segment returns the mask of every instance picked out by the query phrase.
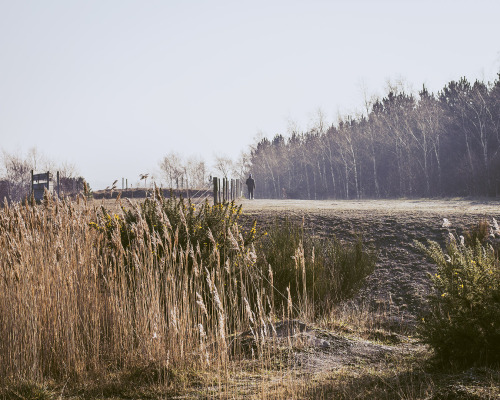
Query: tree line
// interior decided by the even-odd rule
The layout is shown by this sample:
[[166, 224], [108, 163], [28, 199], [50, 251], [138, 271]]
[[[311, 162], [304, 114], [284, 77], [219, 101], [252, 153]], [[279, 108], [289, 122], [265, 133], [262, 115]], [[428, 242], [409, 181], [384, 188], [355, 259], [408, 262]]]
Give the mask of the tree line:
[[452, 196], [498, 196], [500, 191], [500, 73], [494, 82], [486, 83], [478, 80], [472, 83], [465, 78], [450, 82], [436, 94], [431, 93], [424, 87], [416, 94], [408, 93], [401, 85], [390, 87], [384, 97], [367, 102], [364, 114], [343, 116], [335, 125], [326, 126], [322, 118], [307, 132], [293, 132], [286, 138], [279, 133], [272, 139], [262, 138], [250, 151], [250, 169], [257, 180], [260, 197], [312, 199], [339, 198], [349, 199], [359, 198], [429, 197]]

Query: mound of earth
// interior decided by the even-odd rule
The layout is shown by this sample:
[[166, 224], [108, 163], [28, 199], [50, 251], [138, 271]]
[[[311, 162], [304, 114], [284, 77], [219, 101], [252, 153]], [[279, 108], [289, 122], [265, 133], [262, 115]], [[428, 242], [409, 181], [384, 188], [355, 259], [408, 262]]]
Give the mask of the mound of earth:
[[[407, 352], [406, 346], [394, 346], [379, 344], [357, 338], [353, 339], [314, 327], [298, 320], [284, 320], [273, 325], [269, 324], [238, 335], [235, 339], [250, 353], [251, 349], [257, 350], [257, 342], [264, 342], [268, 345], [294, 350], [290, 353], [293, 358], [293, 366], [312, 371], [316, 374], [333, 370], [348, 365], [354, 365], [360, 362], [367, 363], [374, 363], [384, 358], [388, 353]], [[409, 341], [402, 337], [400, 343]], [[411, 348], [415, 348], [415, 344], [411, 344]]]

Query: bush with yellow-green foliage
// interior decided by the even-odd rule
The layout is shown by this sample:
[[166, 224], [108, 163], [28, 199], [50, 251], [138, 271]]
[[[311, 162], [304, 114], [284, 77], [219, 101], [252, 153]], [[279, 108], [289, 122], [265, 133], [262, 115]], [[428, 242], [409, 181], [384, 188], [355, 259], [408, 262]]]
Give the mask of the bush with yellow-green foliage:
[[429, 309], [421, 319], [420, 334], [423, 341], [431, 346], [441, 360], [464, 364], [477, 362], [484, 363], [498, 362], [500, 358], [500, 272], [499, 261], [492, 246], [486, 243], [484, 245], [478, 240], [469, 245], [462, 237], [458, 238], [451, 234], [444, 252], [437, 242], [429, 242], [428, 246], [417, 243], [418, 247], [437, 265], [437, 271], [432, 277], [433, 291], [429, 298]]
[[[186, 249], [189, 245], [193, 247], [201, 257], [206, 262], [215, 245], [225, 262], [226, 257], [234, 252], [234, 244], [231, 237], [228, 233], [228, 229], [237, 228], [243, 242], [248, 245], [254, 242], [256, 238], [255, 227], [247, 231], [241, 228], [238, 222], [241, 211], [241, 206], [236, 206], [234, 202], [228, 202], [210, 206], [208, 200], [201, 204], [196, 205], [189, 198], [188, 200], [172, 195], [166, 199], [159, 190], [154, 190], [154, 197], [148, 198], [132, 207], [128, 208], [123, 207], [120, 215], [112, 214], [102, 206], [98, 223], [93, 223], [96, 228], [105, 232], [111, 244], [113, 235], [119, 235], [122, 248], [127, 249], [141, 239], [146, 241], [150, 235], [157, 239], [158, 245], [156, 250], [158, 258], [163, 256], [165, 250], [164, 246], [171, 236], [181, 248]], [[139, 238], [135, 227], [139, 221], [145, 223], [147, 229], [143, 230], [144, 238]]]

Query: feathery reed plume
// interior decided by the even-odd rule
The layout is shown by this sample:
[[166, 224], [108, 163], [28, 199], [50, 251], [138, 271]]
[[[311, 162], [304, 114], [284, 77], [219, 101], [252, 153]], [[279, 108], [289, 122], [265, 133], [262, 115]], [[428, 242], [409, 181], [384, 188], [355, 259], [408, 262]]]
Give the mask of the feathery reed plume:
[[246, 314], [251, 323], [253, 324], [255, 323], [253, 313], [246, 297], [244, 297], [243, 300]]
[[196, 293], [196, 298], [197, 298], [196, 302], [202, 311], [206, 318], [208, 318], [208, 312], [202, 297], [197, 291]]
[[226, 337], [225, 332], [225, 315], [223, 306], [221, 301], [219, 295], [217, 288], [214, 284], [213, 287], [213, 293], [214, 301], [217, 307], [218, 323], [219, 331], [218, 329], [219, 335], [224, 344], [224, 349], [225, 347], [225, 341]]
[[204, 361], [209, 367], [210, 363], [210, 359], [208, 351], [206, 347], [206, 343], [207, 337], [205, 330], [202, 324], [198, 324], [198, 328], [200, 337], [200, 342], [199, 340], [200, 346], [200, 352], [202, 356]]
[[233, 250], [239, 251], [240, 249], [239, 245], [232, 233], [231, 229], [228, 228], [227, 233], [228, 233], [228, 237], [231, 244], [232, 245], [231, 248]]

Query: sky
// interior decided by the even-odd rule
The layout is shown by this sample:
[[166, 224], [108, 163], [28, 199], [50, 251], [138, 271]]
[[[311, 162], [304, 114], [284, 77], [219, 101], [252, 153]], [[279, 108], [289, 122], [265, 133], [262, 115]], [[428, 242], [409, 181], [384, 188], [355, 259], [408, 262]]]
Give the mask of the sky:
[[384, 96], [388, 82], [402, 80], [415, 92], [425, 84], [430, 91], [437, 92], [450, 81], [465, 77], [470, 80], [494, 81], [500, 71], [500, 0], [333, 0], [239, 1], [66, 0], [0, 0], [0, 151], [23, 154], [33, 147], [55, 162], [73, 164], [94, 190], [108, 186], [116, 179], [126, 178], [132, 184], [144, 173], [159, 174], [159, 161], [172, 150], [185, 157], [200, 156], [210, 164], [217, 155], [236, 159], [262, 136], [286, 135], [291, 124], [304, 131], [311, 127], [320, 109], [329, 123], [335, 123], [339, 115], [353, 114], [362, 110], [365, 97]]

